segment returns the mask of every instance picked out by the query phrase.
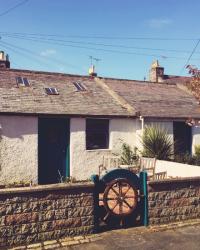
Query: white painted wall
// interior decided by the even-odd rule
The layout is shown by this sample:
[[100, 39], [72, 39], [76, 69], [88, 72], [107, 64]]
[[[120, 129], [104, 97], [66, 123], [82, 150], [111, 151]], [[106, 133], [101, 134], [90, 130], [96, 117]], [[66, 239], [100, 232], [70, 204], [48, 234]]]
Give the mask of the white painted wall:
[[83, 118], [72, 118], [70, 121], [70, 175], [78, 180], [83, 179], [88, 179], [93, 174], [98, 174], [98, 166], [103, 162], [103, 156], [110, 156], [114, 153], [119, 153], [121, 149], [123, 142], [127, 143], [134, 148], [136, 141], [136, 121], [133, 119], [110, 119], [109, 127], [110, 135], [109, 145], [109, 149], [91, 150], [86, 150], [86, 132], [85, 134], [86, 126], [86, 120]]
[[[38, 117], [16, 116], [12, 116], [0, 115], [0, 134], [2, 135], [2, 139], [0, 142], [0, 184], [18, 182], [22, 180], [26, 182], [32, 181], [34, 183], [38, 182]], [[141, 148], [141, 138], [142, 132], [141, 121], [138, 119], [120, 119], [116, 118], [110, 119], [109, 128], [109, 149], [101, 150], [86, 150], [86, 118], [70, 118], [70, 175], [78, 180], [88, 179], [93, 174], [98, 174], [98, 166], [102, 164], [103, 156], [112, 156], [117, 153], [121, 153], [121, 147], [124, 142], [128, 143], [132, 148], [136, 147]], [[168, 130], [169, 135], [173, 138], [173, 122], [165, 121], [161, 122], [151, 121], [145, 121], [144, 125], [158, 124]], [[157, 171], [168, 171], [168, 175], [174, 176], [183, 172], [182, 163], [180, 168], [172, 174], [172, 168], [175, 169], [174, 167], [169, 168], [169, 163], [160, 165], [158, 160]], [[193, 145], [200, 144], [200, 128], [193, 128]], [[189, 174], [196, 177], [196, 171], [200, 168], [191, 166]], [[184, 175], [188, 176], [188, 169]], [[171, 161], [170, 166], [173, 164]], [[177, 162], [176, 165], [180, 166]]]
[[165, 129], [168, 133], [168, 134], [171, 138], [172, 142], [173, 140], [173, 121], [147, 121], [149, 120], [145, 121], [145, 125], [150, 126], [158, 126]]
[[192, 154], [195, 154], [195, 145], [200, 145], [200, 127], [194, 127], [196, 126], [192, 127]]
[[141, 143], [143, 132], [144, 127], [145, 123], [144, 125], [144, 120], [143, 117], [140, 121], [140, 119], [137, 119], [135, 120], [136, 124], [136, 146], [138, 149], [138, 153], [142, 151], [143, 148]]
[[0, 184], [5, 184], [17, 182], [21, 181], [28, 182], [32, 181], [33, 183], [37, 183], [38, 175], [38, 152], [37, 154], [38, 146], [38, 120], [36, 117], [14, 116], [10, 116], [0, 115], [0, 133], [2, 138], [0, 141]]
[[200, 176], [200, 166], [196, 166], [185, 164], [174, 162], [158, 160], [157, 159], [156, 164], [155, 171], [156, 173], [166, 171], [167, 173], [167, 177], [191, 177]]
[[129, 144], [133, 149], [136, 145], [136, 120], [134, 119], [110, 119], [109, 127], [110, 133], [110, 144], [109, 148], [114, 152], [119, 152], [123, 143], [125, 143]]

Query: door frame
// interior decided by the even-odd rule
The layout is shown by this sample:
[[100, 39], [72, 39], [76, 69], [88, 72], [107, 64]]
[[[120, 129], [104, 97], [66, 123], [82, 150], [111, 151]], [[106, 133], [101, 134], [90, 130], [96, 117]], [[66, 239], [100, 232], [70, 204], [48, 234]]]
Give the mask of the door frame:
[[70, 118], [65, 116], [55, 116], [49, 115], [51, 116], [45, 115], [41, 115], [43, 116], [38, 116], [38, 183], [40, 184], [40, 149], [40, 122], [45, 119], [55, 119], [66, 121], [66, 127], [67, 139], [66, 146], [67, 144], [66, 150], [65, 163], [65, 167], [63, 169], [65, 176], [64, 176], [65, 178], [70, 177]]
[[174, 148], [174, 152], [176, 153], [175, 151], [177, 151], [177, 153], [185, 153], [188, 152], [190, 155], [192, 152], [192, 128], [189, 126], [183, 121], [173, 121], [173, 136], [175, 144], [176, 142], [176, 131], [179, 125], [181, 128], [181, 126], [185, 129], [186, 129], [188, 137], [187, 140], [187, 144], [186, 148], [189, 150], [186, 150], [186, 152], [181, 152], [180, 148], [179, 150], [179, 145], [176, 145], [177, 148], [176, 149]]

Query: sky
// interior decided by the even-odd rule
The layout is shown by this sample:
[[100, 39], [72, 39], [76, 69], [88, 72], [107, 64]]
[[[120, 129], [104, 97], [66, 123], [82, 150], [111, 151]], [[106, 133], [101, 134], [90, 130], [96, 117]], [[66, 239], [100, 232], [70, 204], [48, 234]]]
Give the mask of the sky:
[[86, 75], [91, 62], [90, 56], [99, 60], [93, 59], [98, 75], [105, 77], [111, 77], [142, 80], [149, 77], [149, 70], [152, 62], [158, 59], [161, 66], [165, 67], [165, 73], [172, 75], [187, 75], [187, 71], [184, 66], [190, 64], [200, 67], [200, 44], [198, 44], [200, 37], [200, 17], [199, 13], [200, 7], [200, 0], [139, 0], [36, 0], [0, 0], [0, 49], [9, 54], [12, 68], [26, 69], [59, 72]]

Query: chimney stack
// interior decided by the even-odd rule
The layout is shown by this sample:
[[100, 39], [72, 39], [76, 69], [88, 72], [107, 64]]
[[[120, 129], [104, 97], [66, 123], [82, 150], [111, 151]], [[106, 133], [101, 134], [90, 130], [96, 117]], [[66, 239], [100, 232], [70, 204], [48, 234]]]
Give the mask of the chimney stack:
[[97, 73], [95, 71], [95, 65], [94, 67], [93, 63], [89, 69], [89, 75], [95, 77], [97, 76]]
[[150, 77], [149, 77], [151, 82], [163, 82], [164, 74], [164, 68], [160, 66], [158, 60], [157, 60], [153, 62], [151, 66], [150, 73]]
[[0, 68], [2, 68], [7, 69], [5, 68], [9, 69], [10, 68], [10, 64], [9, 57], [8, 55], [3, 52], [5, 51], [0, 51]]

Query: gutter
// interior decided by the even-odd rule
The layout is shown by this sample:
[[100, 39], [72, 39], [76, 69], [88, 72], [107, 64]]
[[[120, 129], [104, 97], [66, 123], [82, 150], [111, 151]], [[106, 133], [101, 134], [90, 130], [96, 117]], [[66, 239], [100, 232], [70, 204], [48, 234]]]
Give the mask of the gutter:
[[57, 117], [64, 118], [89, 118], [87, 117], [102, 118], [135, 118], [138, 116], [135, 114], [118, 115], [112, 114], [107, 114], [109, 115], [101, 114], [94, 114], [90, 113], [86, 114], [77, 114], [53, 113], [34, 113], [28, 112], [30, 113], [16, 112], [4, 112], [0, 111], [0, 115], [4, 115], [13, 116], [11, 115], [20, 116], [26, 116], [43, 117], [52, 117], [59, 118]]

